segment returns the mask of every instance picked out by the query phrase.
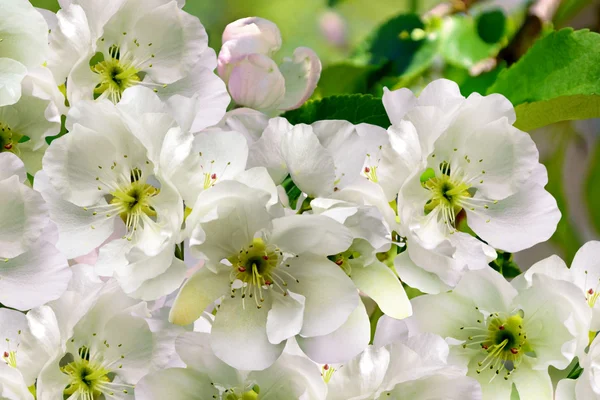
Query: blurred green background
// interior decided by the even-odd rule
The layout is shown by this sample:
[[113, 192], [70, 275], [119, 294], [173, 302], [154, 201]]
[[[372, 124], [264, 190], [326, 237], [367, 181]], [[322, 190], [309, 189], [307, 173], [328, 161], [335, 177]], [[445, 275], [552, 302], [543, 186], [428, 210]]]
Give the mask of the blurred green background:
[[[488, 14], [489, 19], [482, 23], [467, 12], [456, 13], [456, 21], [462, 19], [477, 26], [477, 40], [464, 31], [466, 24], [451, 26], [441, 30], [441, 37], [423, 40], [415, 49], [401, 44], [391, 69], [399, 68], [402, 79], [392, 76], [377, 76], [378, 82], [368, 87], [354, 85], [354, 78], [370, 73], [372, 66], [356, 63], [349, 66], [348, 62], [360, 61], [361, 47], [383, 23], [399, 15], [403, 18], [396, 23], [408, 24], [407, 32], [401, 31], [400, 35], [428, 34], [430, 28], [422, 25], [419, 18], [426, 12], [443, 7], [471, 6], [472, 0], [302, 0], [187, 0], [186, 10], [199, 18], [208, 31], [211, 46], [218, 51], [221, 44], [221, 34], [227, 24], [237, 19], [249, 16], [258, 16], [274, 21], [282, 32], [283, 46], [277, 57], [290, 56], [296, 47], [308, 46], [317, 52], [325, 68], [316, 96], [323, 96], [337, 93], [358, 92], [380, 94], [383, 86], [398, 87], [407, 86], [416, 91], [434, 78], [445, 77], [455, 80], [465, 95], [475, 91], [483, 93], [503, 68], [516, 60], [536, 38], [543, 35], [545, 31], [564, 27], [585, 28], [598, 32], [600, 25], [600, 0], [487, 0], [475, 2], [487, 9], [501, 9], [507, 15], [506, 24], [502, 19], [502, 32], [485, 43], [480, 41], [496, 35], [492, 28], [496, 22], [496, 15]], [[600, 122], [596, 120], [558, 123], [530, 133], [540, 149], [540, 157], [548, 169], [550, 180], [547, 189], [556, 197], [563, 215], [557, 231], [550, 242], [541, 244], [516, 255], [516, 260], [523, 270], [536, 261], [555, 253], [570, 261], [581, 244], [589, 240], [600, 238]], [[35, 6], [57, 11], [58, 0], [30, 0]], [[490, 72], [474, 73], [473, 69], [493, 57], [496, 62]], [[531, 41], [519, 40], [517, 48], [509, 46], [520, 35], [531, 36]], [[554, 7], [548, 18], [543, 17], [543, 7]], [[530, 17], [538, 9], [542, 10], [538, 22]], [[425, 29], [415, 29], [414, 21]], [[430, 49], [424, 42], [433, 43]]]

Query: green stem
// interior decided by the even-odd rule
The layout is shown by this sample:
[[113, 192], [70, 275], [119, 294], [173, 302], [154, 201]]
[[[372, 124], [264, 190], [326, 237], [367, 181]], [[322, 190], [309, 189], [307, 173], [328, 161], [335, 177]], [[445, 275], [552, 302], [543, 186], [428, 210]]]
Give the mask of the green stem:
[[371, 333], [370, 344], [373, 344], [373, 342], [375, 334], [378, 321], [384, 314], [381, 310], [377, 304], [375, 308], [369, 319], [370, 321]]
[[175, 249], [175, 257], [183, 261], [184, 259], [184, 242], [179, 243], [181, 244], [176, 244]]

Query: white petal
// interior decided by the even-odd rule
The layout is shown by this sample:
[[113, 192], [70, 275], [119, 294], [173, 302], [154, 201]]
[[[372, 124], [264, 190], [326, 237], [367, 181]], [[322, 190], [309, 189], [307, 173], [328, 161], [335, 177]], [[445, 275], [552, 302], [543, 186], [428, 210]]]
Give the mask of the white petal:
[[10, 152], [4, 152], [0, 154], [0, 181], [7, 179], [15, 175], [18, 177], [18, 181], [22, 183], [27, 179], [27, 177], [23, 162], [14, 154]]
[[[553, 398], [553, 390], [552, 383], [547, 371], [543, 370], [537, 370], [533, 369], [528, 365], [523, 365], [523, 368], [520, 368], [518, 372], [513, 375], [513, 381], [521, 399], [527, 399], [532, 398], [549, 400]], [[522, 364], [527, 364], [527, 360], [526, 362]]]
[[416, 104], [417, 100], [413, 93], [408, 89], [404, 88], [392, 91], [387, 88], [384, 88], [383, 100], [383, 104], [390, 119], [392, 125], [399, 125], [408, 111], [412, 109]]
[[181, 368], [171, 368], [157, 371], [144, 377], [136, 386], [135, 391], [135, 395], [136, 399], [145, 400], [160, 400], [168, 398], [172, 400], [185, 400], [197, 398], [200, 393], [208, 399], [219, 394], [219, 392], [212, 383], [208, 375], [199, 373], [191, 369]]
[[424, 332], [431, 332], [439, 335], [444, 338], [456, 338], [461, 336], [461, 332], [460, 327], [473, 325], [473, 321], [481, 318], [482, 314], [476, 310], [476, 304], [473, 300], [462, 297], [452, 293], [443, 293], [444, 294], [418, 296], [412, 300], [413, 310], [413, 317], [419, 329]]
[[[248, 167], [256, 167], [261, 166], [267, 168], [271, 176], [276, 184], [281, 183], [288, 174], [287, 165], [282, 150], [282, 138], [294, 127], [284, 118], [273, 118], [268, 121], [268, 125], [264, 129], [264, 131], [258, 140], [252, 144], [249, 155], [248, 163]], [[260, 126], [263, 124], [256, 122]], [[238, 126], [238, 123], [233, 126]]]
[[113, 233], [115, 224], [113, 219], [106, 218], [105, 214], [99, 213], [94, 216], [91, 211], [86, 211], [82, 208], [63, 200], [51, 184], [45, 171], [41, 171], [36, 174], [33, 187], [41, 193], [48, 205], [52, 221], [56, 223], [59, 233], [59, 239], [55, 246], [68, 258], [72, 258], [86, 254], [98, 247]]
[[517, 291], [503, 278], [501, 274], [490, 268], [478, 270], [465, 273], [453, 292], [465, 298], [470, 299], [476, 303], [480, 309], [492, 312], [507, 312], [511, 311], [511, 304], [517, 295]]
[[0, 180], [0, 191], [3, 194], [0, 201], [0, 258], [13, 258], [25, 252], [40, 237], [42, 230], [48, 222], [48, 210], [41, 195], [20, 182], [19, 176], [14, 175], [6, 180]]
[[270, 342], [274, 344], [278, 344], [300, 333], [303, 323], [304, 308], [305, 300], [304, 296], [288, 291], [285, 296], [279, 293], [275, 293], [271, 296], [272, 302], [272, 306], [267, 318], [267, 334]]
[[211, 334], [211, 346], [218, 357], [236, 369], [251, 370], [263, 370], [273, 364], [282, 353], [286, 342], [274, 346], [269, 342], [266, 331], [267, 316], [269, 307], [269, 301], [268, 296], [262, 308], [258, 308], [252, 299], [244, 303], [240, 295], [233, 299], [228, 297], [223, 300], [217, 313]]
[[322, 336], [305, 337], [299, 336], [297, 340], [300, 347], [312, 360], [321, 363], [341, 363], [349, 361], [364, 350], [368, 345], [370, 338], [370, 328], [369, 319], [362, 301], [359, 304], [350, 315], [345, 323], [333, 332]]
[[561, 215], [554, 197], [543, 188], [533, 184], [525, 187], [513, 195], [495, 204], [490, 204], [488, 209], [479, 208], [475, 213], [467, 209], [469, 226], [484, 240], [494, 247], [511, 252], [517, 252], [549, 239], [555, 231]]
[[404, 283], [425, 293], [435, 294], [447, 291], [451, 288], [441, 281], [438, 276], [419, 267], [411, 260], [407, 251], [398, 254], [394, 260], [394, 267], [400, 278]]
[[179, 325], [187, 325], [192, 323], [199, 318], [207, 307], [216, 300], [229, 292], [230, 287], [228, 274], [224, 272], [216, 274], [204, 266], [185, 282], [176, 298], [170, 313], [169, 320], [173, 323]]
[[9, 58], [0, 58], [0, 106], [4, 106], [13, 104], [17, 102], [21, 96], [21, 83], [27, 73], [27, 68], [19, 62]]
[[[149, 301], [158, 299], [163, 296], [169, 295], [179, 288], [185, 277], [187, 269], [185, 263], [174, 256], [172, 247], [168, 247], [166, 251], [171, 254], [170, 261], [165, 263], [167, 267], [165, 271], [158, 275], [143, 281], [130, 295], [133, 298]], [[135, 264], [130, 264], [130, 267], [138, 267], [138, 264], [147, 262], [145, 258], [137, 261]], [[151, 262], [155, 263], [158, 256], [150, 257]]]
[[278, 107], [283, 110], [290, 110], [300, 107], [313, 93], [321, 74], [321, 63], [316, 53], [311, 49], [304, 47], [295, 48], [292, 59], [285, 59], [279, 68], [285, 80], [285, 96], [282, 104]]
[[61, 296], [67, 288], [71, 275], [71, 271], [64, 255], [42, 237], [33, 245], [32, 249], [16, 257], [0, 263], [0, 303], [12, 308], [25, 310], [42, 305]]
[[391, 269], [379, 261], [375, 261], [374, 263], [361, 268], [359, 267], [352, 269], [351, 278], [359, 290], [373, 299], [385, 314], [397, 319], [402, 319], [412, 315], [412, 308], [409, 300], [400, 281]]
[[[133, 46], [132, 51], [138, 60], [150, 60], [152, 54], [152, 60], [142, 67], [144, 72], [155, 82], [162, 84], [172, 83], [184, 77], [196, 64], [200, 59], [200, 54], [207, 49], [208, 39], [206, 32], [199, 19], [181, 10], [175, 2], [172, 1], [144, 13], [137, 21], [130, 34], [142, 42], [140, 47]], [[122, 27], [118, 26], [118, 35], [122, 36]], [[138, 6], [133, 2], [134, 12]], [[152, 42], [152, 47], [147, 45]]]
[[357, 398], [368, 398], [367, 396], [373, 396], [383, 381], [390, 359], [390, 355], [386, 348], [377, 348], [373, 346], [368, 346], [365, 351], [338, 370], [334, 372], [328, 384], [329, 390], [327, 400], [345, 400]]
[[[573, 282], [574, 280], [571, 272], [564, 261], [558, 255], [553, 255], [534, 264], [523, 273], [516, 277], [511, 282], [512, 286], [518, 290], [523, 290], [532, 285], [533, 275], [539, 273], [557, 279]], [[581, 289], [584, 290], [583, 286]]]
[[286, 161], [289, 172], [295, 184], [305, 193], [311, 197], [316, 197], [320, 196], [324, 197], [333, 192], [335, 184], [335, 166], [333, 158], [327, 149], [320, 143], [311, 126], [300, 124], [295, 126], [283, 136], [281, 143], [282, 153], [283, 157]]
[[291, 267], [281, 266], [298, 281], [287, 280], [288, 289], [305, 297], [305, 309], [303, 325], [301, 335], [307, 337], [329, 334], [344, 324], [348, 317], [356, 308], [359, 301], [359, 296], [353, 283], [337, 265], [323, 257], [305, 256], [292, 258], [288, 263]]
[[15, 60], [23, 64], [29, 68], [39, 65], [43, 63], [48, 52], [48, 25], [40, 13], [32, 6], [30, 2], [18, 0], [20, 1], [2, 1], [2, 13], [4, 17], [0, 22], [0, 35], [3, 39], [0, 51], [0, 58], [7, 57]]
[[[238, 108], [231, 111], [227, 112], [219, 125], [223, 130], [231, 130], [243, 133], [249, 143], [254, 143], [260, 138], [267, 126], [269, 119], [267, 115], [255, 110], [247, 108]], [[280, 120], [287, 122], [284, 118]]]
[[238, 380], [238, 375], [236, 370], [215, 356], [210, 345], [210, 333], [186, 332], [178, 337], [176, 341], [176, 349], [182, 360], [186, 364], [188, 368], [207, 375], [213, 382], [225, 387], [236, 384]]
[[[579, 249], [574, 258], [570, 270], [568, 270], [572, 275], [574, 283], [586, 293], [591, 289], [594, 293], [600, 289], [599, 285], [600, 281], [600, 242], [596, 241], [591, 241], [586, 243]], [[600, 330], [600, 303], [595, 303], [593, 309], [592, 326], [589, 328], [594, 331]]]
[[578, 381], [573, 379], [563, 379], [558, 382], [554, 396], [554, 400], [577, 400], [575, 386]]
[[304, 215], [292, 215], [274, 219], [272, 233], [269, 241], [275, 244], [285, 251], [295, 254], [299, 254], [308, 253], [327, 256], [336, 254], [344, 251], [349, 248], [353, 238], [352, 234], [348, 228], [336, 221], [326, 216], [302, 214]]

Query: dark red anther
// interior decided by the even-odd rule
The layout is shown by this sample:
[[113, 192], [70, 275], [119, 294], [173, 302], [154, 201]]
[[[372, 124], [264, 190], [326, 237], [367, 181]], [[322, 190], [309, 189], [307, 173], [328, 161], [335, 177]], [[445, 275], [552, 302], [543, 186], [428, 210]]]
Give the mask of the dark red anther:
[[594, 291], [591, 287], [588, 291], [588, 292], [591, 296], [594, 292]]
[[344, 260], [343, 259], [339, 259], [335, 261], [335, 265], [336, 263], [339, 267], [340, 266], [344, 263]]
[[504, 330], [505, 329], [504, 325], [500, 325], [499, 328], [499, 330]]
[[211, 176], [211, 179], [216, 180], [217, 178], [217, 176], [214, 172]]
[[512, 354], [518, 354], [519, 350], [516, 348], [511, 348], [510, 350]]
[[272, 285], [272, 282], [269, 280], [265, 280], [265, 285], [268, 286]]
[[370, 168], [369, 167], [365, 167], [364, 170], [365, 173], [369, 173], [370, 172]]
[[489, 346], [484, 344], [482, 344], [482, 348], [485, 350], [488, 350]]
[[242, 266], [240, 266], [239, 268], [238, 266], [238, 271], [241, 272], [246, 272], [246, 268]]
[[269, 259], [267, 255], [265, 255], [261, 257], [265, 260], [268, 260]]
[[327, 364], [326, 363], [323, 367], [324, 370], [328, 370], [329, 369], [329, 365]]
[[5, 148], [3, 149], [10, 150], [11, 150], [13, 146], [12, 143], [8, 143], [3, 146]]
[[4, 358], [8, 358], [9, 357], [9, 353], [5, 351], [3, 354]]

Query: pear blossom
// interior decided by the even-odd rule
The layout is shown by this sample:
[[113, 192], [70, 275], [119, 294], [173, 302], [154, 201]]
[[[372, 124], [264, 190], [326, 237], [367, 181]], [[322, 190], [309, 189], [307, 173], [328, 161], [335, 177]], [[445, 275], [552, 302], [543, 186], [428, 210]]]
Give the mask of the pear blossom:
[[0, 107], [0, 153], [11, 152], [20, 157], [24, 162], [28, 173], [33, 175], [42, 168], [41, 161], [44, 153], [48, 146], [46, 138], [60, 134], [61, 125], [61, 114], [66, 114], [65, 100], [58, 88], [50, 71], [46, 67], [39, 67], [31, 68], [20, 84], [21, 96], [16, 103]]
[[456, 400], [481, 399], [481, 388], [475, 379], [465, 376], [466, 368], [450, 364], [448, 360], [449, 348], [442, 338], [429, 332], [406, 338], [382, 347], [369, 346], [364, 352], [350, 362], [339, 366], [323, 366], [323, 375], [328, 384], [327, 400], [343, 400], [410, 399], [421, 400], [439, 398]]
[[226, 83], [232, 98], [236, 104], [269, 113], [294, 109], [300, 107], [312, 94], [320, 77], [321, 65], [319, 58], [313, 50], [305, 47], [296, 48], [291, 58], [284, 58], [282, 63], [277, 65], [273, 59], [274, 54], [281, 48], [282, 38], [278, 27], [271, 21], [257, 17], [248, 17], [230, 23], [224, 30], [222, 40], [223, 44], [218, 59], [218, 73]]
[[265, 166], [276, 184], [280, 184], [289, 175], [295, 185], [309, 197], [326, 197], [361, 178], [364, 161], [372, 151], [376, 151], [388, 139], [385, 130], [374, 125], [363, 123], [355, 125], [346, 121], [336, 120], [317, 121], [311, 125], [300, 124], [293, 126], [283, 118], [272, 118], [260, 138], [250, 146], [249, 166]]
[[[513, 106], [505, 97], [495, 94], [483, 97], [475, 92], [465, 99], [454, 82], [440, 79], [428, 85], [418, 98], [406, 89], [385, 92], [383, 102], [392, 123], [390, 146], [384, 153], [396, 152], [397, 158], [388, 154], [381, 159], [378, 182], [387, 189], [387, 194], [398, 192], [398, 215], [404, 228], [401, 234], [407, 238], [410, 257], [419, 266], [436, 275], [449, 286], [454, 286], [465, 269], [482, 269], [495, 256], [493, 248], [511, 252], [519, 251], [546, 240], [553, 234], [561, 214], [553, 197], [544, 189], [547, 179], [544, 167], [538, 162], [538, 150], [529, 135], [511, 126], [516, 118]], [[468, 225], [487, 245], [459, 230], [460, 221], [465, 218]], [[394, 180], [394, 170], [400, 179]], [[402, 157], [410, 152], [412, 157]]]
[[21, 95], [21, 84], [29, 69], [42, 66], [48, 54], [48, 25], [40, 13], [27, 0], [1, 0], [0, 9], [3, 17], [0, 23], [0, 107], [16, 103]]
[[[300, 345], [309, 356], [314, 356], [310, 350], [322, 349], [323, 343], [315, 337], [331, 341], [331, 351], [340, 351], [332, 344], [343, 339], [351, 343], [368, 343], [369, 331], [365, 312], [359, 308], [359, 295], [349, 277], [327, 256], [345, 251], [352, 243], [352, 234], [346, 227], [330, 218], [316, 215], [296, 215], [273, 218], [267, 210], [270, 193], [233, 181], [224, 181], [201, 193], [186, 221], [187, 228], [191, 233], [190, 246], [192, 251], [206, 259], [206, 264], [185, 283], [173, 305], [170, 318], [173, 323], [187, 325], [198, 319], [204, 310], [216, 301], [220, 300], [210, 339], [211, 346], [217, 356], [228, 364], [239, 369], [262, 370], [272, 365], [282, 353], [286, 340], [297, 335], [302, 339]], [[335, 331], [343, 326], [345, 335], [336, 335]]]
[[134, 300], [124, 294], [114, 280], [106, 283], [87, 280], [88, 273], [82, 268], [82, 273], [77, 275], [79, 282], [73, 284], [63, 297], [49, 305], [55, 316], [54, 334], [60, 339], [50, 360], [43, 367], [37, 379], [37, 399], [48, 400], [66, 396], [73, 399], [88, 399], [100, 396], [117, 399], [133, 399], [135, 383], [150, 371], [154, 348], [153, 335], [144, 317], [148, 314], [145, 303]]
[[[514, 384], [521, 398], [553, 399], [552, 385], [547, 369], [551, 365], [559, 369], [565, 369], [576, 355], [577, 345], [582, 337], [587, 337], [588, 331], [571, 322], [576, 315], [586, 315], [591, 319], [591, 313], [582, 296], [577, 303], [579, 291], [576, 286], [563, 281], [558, 281], [541, 274], [533, 275], [531, 287], [518, 291], [493, 269], [486, 269], [466, 272], [452, 292], [417, 297], [412, 300], [416, 327], [421, 331], [435, 333], [443, 337], [450, 345], [450, 355], [456, 362], [468, 367], [468, 375], [477, 379], [483, 388], [483, 399], [509, 399]], [[565, 301], [567, 296], [571, 296], [572, 301]]]
[[50, 45], [53, 57], [49, 59], [48, 64], [58, 82], [66, 82], [67, 97], [72, 104], [85, 99], [108, 99], [115, 103], [120, 101], [126, 89], [139, 85], [151, 88], [186, 122], [179, 122], [185, 127], [198, 131], [219, 121], [224, 114], [229, 101], [225, 85], [213, 72], [216, 67], [216, 54], [208, 45], [208, 38], [204, 28], [198, 19], [181, 10], [183, 3], [173, 0], [161, 0], [150, 3], [133, 0], [112, 0], [101, 4], [94, 0], [75, 0], [63, 3], [63, 8], [57, 13], [58, 25], [50, 34]]
[[13, 308], [24, 310], [39, 306], [58, 297], [66, 290], [71, 274], [66, 258], [56, 248], [56, 228], [48, 217], [48, 209], [41, 195], [25, 184], [27, 178], [23, 162], [12, 153], [0, 153], [0, 221], [0, 303]]
[[126, 292], [138, 298], [153, 299], [167, 294], [178, 288], [185, 275], [185, 265], [174, 256], [175, 244], [180, 242], [179, 234], [183, 220], [183, 199], [169, 177], [178, 172], [178, 157], [185, 158], [186, 154], [172, 154], [178, 149], [176, 144], [192, 138], [190, 132], [183, 132], [170, 115], [158, 112], [163, 105], [151, 90], [141, 87], [130, 90], [116, 106], [107, 100], [95, 101], [82, 101], [71, 107], [68, 117], [68, 134], [54, 141], [43, 158], [43, 170], [36, 177], [35, 183], [48, 203], [52, 220], [59, 226], [59, 240], [56, 246], [69, 258], [84, 255], [99, 247], [99, 258], [95, 269], [102, 276], [115, 276]]

